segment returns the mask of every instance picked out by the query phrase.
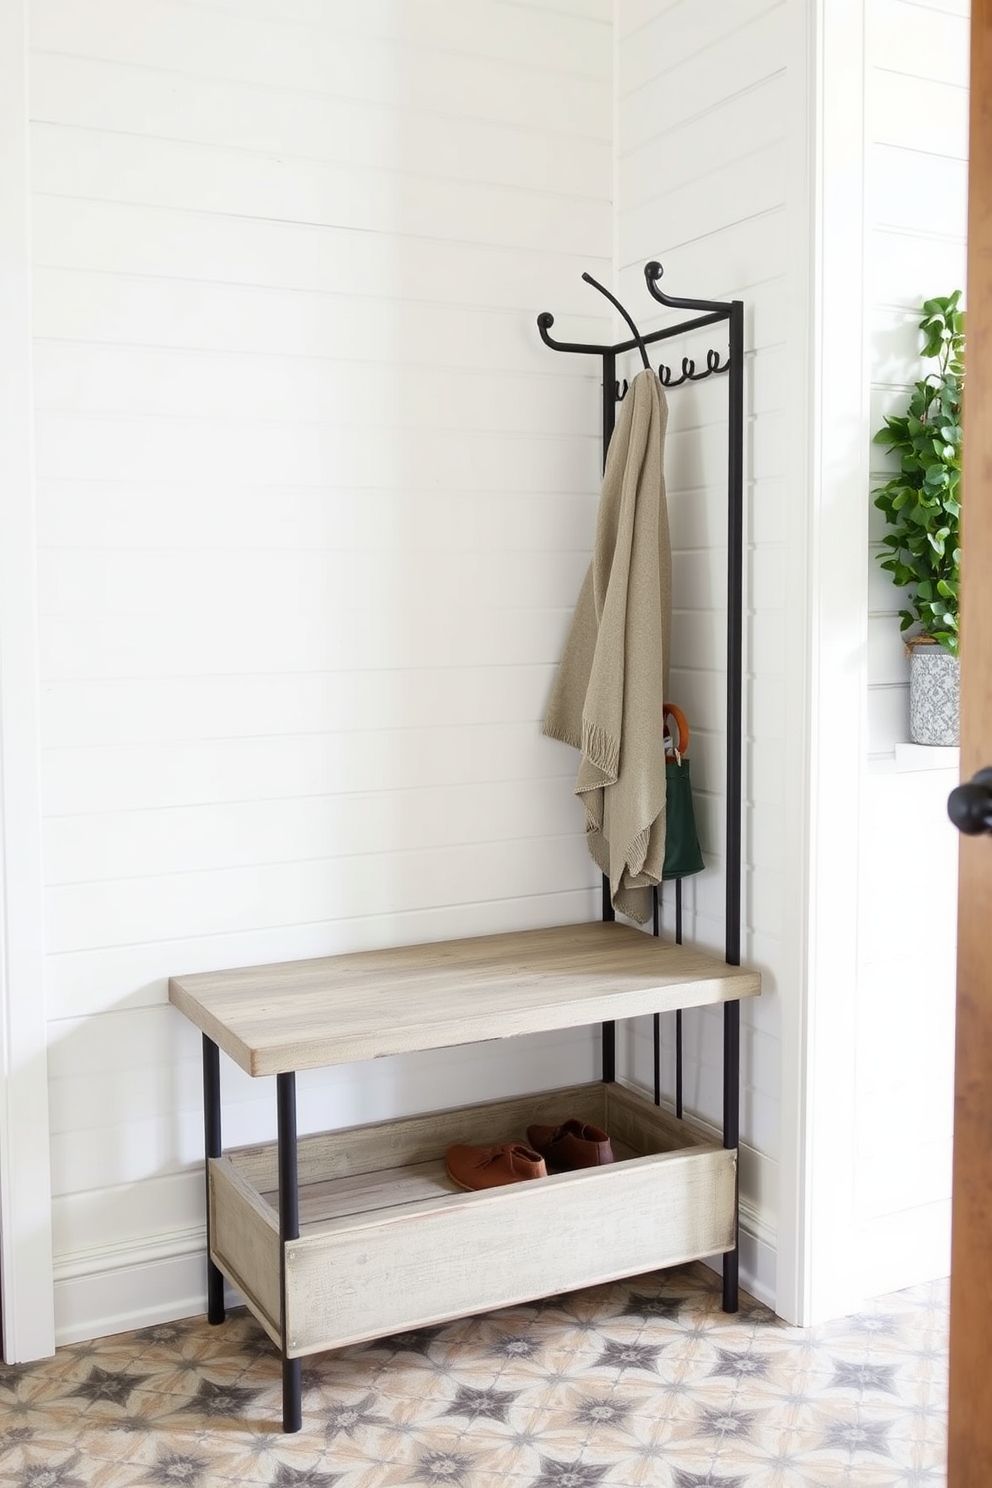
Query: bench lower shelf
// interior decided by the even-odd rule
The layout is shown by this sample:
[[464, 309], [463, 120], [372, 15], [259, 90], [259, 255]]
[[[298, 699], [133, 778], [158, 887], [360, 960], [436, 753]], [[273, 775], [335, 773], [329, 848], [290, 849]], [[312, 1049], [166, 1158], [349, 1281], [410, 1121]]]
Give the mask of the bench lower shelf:
[[[242, 1296], [275, 1343], [282, 1347], [281, 1318], [285, 1318], [285, 1355], [292, 1358], [724, 1252], [735, 1246], [737, 1155], [624, 1085], [594, 1083], [301, 1138], [298, 1142], [300, 1233], [280, 1254], [276, 1144], [233, 1150], [209, 1163], [211, 1258]], [[556, 1124], [572, 1116], [609, 1131], [617, 1160], [613, 1165], [467, 1194], [446, 1175], [443, 1153], [456, 1142], [484, 1145], [523, 1140], [529, 1123]]]

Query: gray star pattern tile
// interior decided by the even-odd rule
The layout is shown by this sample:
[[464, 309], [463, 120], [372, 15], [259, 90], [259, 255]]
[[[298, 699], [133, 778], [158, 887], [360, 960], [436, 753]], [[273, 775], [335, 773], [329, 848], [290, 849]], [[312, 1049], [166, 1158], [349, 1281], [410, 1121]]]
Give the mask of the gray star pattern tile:
[[280, 1431], [281, 1381], [277, 1352], [249, 1314], [235, 1311], [220, 1329], [196, 1317], [59, 1350], [54, 1360], [0, 1369], [0, 1486], [7, 1488], [341, 1488], [873, 1488], [944, 1488], [946, 1447], [947, 1287], [937, 1283], [881, 1300], [847, 1321], [805, 1331], [789, 1327], [747, 1296], [736, 1316], [722, 1314], [718, 1281], [704, 1266], [694, 1265], [400, 1335], [305, 1361], [303, 1431], [287, 1437]]

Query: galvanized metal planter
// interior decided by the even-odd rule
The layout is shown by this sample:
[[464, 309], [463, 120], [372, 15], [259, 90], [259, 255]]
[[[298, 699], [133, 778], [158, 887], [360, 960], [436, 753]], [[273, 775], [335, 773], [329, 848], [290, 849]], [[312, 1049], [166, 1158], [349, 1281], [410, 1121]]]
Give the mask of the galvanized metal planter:
[[910, 738], [913, 743], [935, 746], [955, 746], [959, 744], [959, 659], [934, 642], [921, 639], [906, 643], [910, 661]]

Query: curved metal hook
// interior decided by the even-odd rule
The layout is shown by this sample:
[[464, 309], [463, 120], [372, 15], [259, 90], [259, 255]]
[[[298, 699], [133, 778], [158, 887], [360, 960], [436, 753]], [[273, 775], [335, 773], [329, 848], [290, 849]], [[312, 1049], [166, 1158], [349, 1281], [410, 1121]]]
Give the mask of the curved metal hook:
[[688, 380], [696, 381], [703, 380], [714, 374], [728, 370], [730, 363], [729, 357], [721, 363], [719, 352], [710, 348], [706, 354], [706, 370], [696, 373], [694, 359], [687, 357], [682, 358], [681, 375], [673, 380], [670, 367], [662, 363], [658, 369], [659, 380], [665, 388], [675, 388]]
[[548, 334], [550, 327], [554, 325], [554, 316], [549, 312], [541, 312], [537, 318], [537, 324], [542, 341], [552, 349], [559, 351], [588, 353], [601, 355], [605, 352], [609, 352], [611, 348], [598, 345], [579, 343], [568, 343], [556, 340]]
[[695, 381], [702, 380], [710, 376], [715, 369], [710, 364], [711, 353], [707, 352], [707, 369], [699, 373], [695, 373], [695, 362], [690, 360], [687, 370], [687, 375], [689, 379]]
[[614, 394], [616, 402], [621, 402], [626, 395], [629, 389], [628, 379], [624, 378], [621, 385], [621, 381], [616, 381], [614, 385]]
[[627, 311], [615, 296], [587, 272], [583, 272], [582, 279], [593, 286], [609, 300], [624, 318], [636, 342], [645, 370], [650, 370], [650, 363], [644, 341], [633, 320]]
[[677, 378], [673, 379], [671, 369], [667, 364], [660, 364], [658, 370], [659, 379], [665, 388], [673, 388], [678, 386], [687, 380], [687, 376], [685, 368], [685, 360], [684, 358], [682, 375]]
[[727, 303], [721, 302], [671, 296], [658, 288], [658, 281], [662, 278], [664, 271], [660, 262], [652, 260], [645, 265], [644, 272], [647, 288], [654, 299], [669, 307], [695, 309], [706, 311], [726, 311]]

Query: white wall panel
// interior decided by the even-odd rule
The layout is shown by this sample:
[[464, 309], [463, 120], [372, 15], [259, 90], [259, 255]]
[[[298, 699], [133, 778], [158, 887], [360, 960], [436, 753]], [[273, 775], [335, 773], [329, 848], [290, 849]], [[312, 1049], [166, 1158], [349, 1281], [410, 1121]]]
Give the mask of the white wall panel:
[[[433, 113], [415, 114], [394, 103], [390, 106], [338, 94], [297, 93], [289, 110], [283, 93], [264, 86], [226, 83], [172, 71], [128, 68], [99, 60], [61, 55], [39, 55], [33, 78], [34, 116], [48, 124], [118, 132], [124, 119], [131, 135], [310, 161], [321, 161], [395, 174], [399, 159], [419, 166], [429, 177], [464, 179], [469, 165], [472, 179], [517, 189], [544, 189], [552, 180], [556, 191], [596, 199], [609, 192], [611, 163], [608, 135], [578, 151], [557, 133], [538, 133], [522, 115], [499, 123], [487, 118], [460, 118], [456, 129], [449, 118]], [[472, 7], [448, 5], [452, 17], [471, 13]]]
[[[612, 46], [607, 0], [558, 5], [426, 0], [421, 5], [201, 4], [170, 0], [31, 0], [32, 133], [42, 738], [54, 1198], [60, 1337], [121, 1324], [99, 1278], [158, 1267], [173, 1307], [189, 1307], [184, 1259], [202, 1227], [198, 1037], [164, 1004], [169, 974], [590, 917], [599, 892], [572, 789], [576, 758], [540, 735], [540, 720], [589, 553], [600, 478], [596, 369], [543, 348], [534, 320], [547, 307], [595, 340], [610, 328], [580, 272], [607, 276], [612, 254]], [[301, 1081], [301, 1125], [342, 1124], [591, 1074], [596, 1037], [538, 1041]], [[226, 1071], [231, 1140], [259, 1140], [272, 1131], [272, 1093]]]
[[436, 850], [465, 845], [467, 837], [488, 844], [571, 834], [575, 826], [575, 803], [559, 791], [550, 792], [544, 780], [490, 782], [483, 792], [474, 783], [372, 793], [355, 792], [190, 806], [53, 817], [47, 823], [45, 846], [50, 885], [60, 887], [79, 882], [256, 866], [263, 849], [268, 862], [320, 859], [333, 841], [359, 841], [372, 856], [401, 851], [410, 840]]
[[433, 906], [504, 900], [580, 889], [590, 879], [588, 864], [572, 839], [532, 840], [501, 847], [486, 843], [427, 851], [408, 850], [390, 855], [363, 854], [249, 868], [54, 888], [46, 895], [49, 943], [54, 954], [115, 945], [123, 922], [140, 941], [191, 939], [213, 932], [231, 935], [256, 929], [322, 923], [332, 916], [358, 918], [370, 913], [403, 914]]
[[[35, 198], [33, 248], [36, 267], [59, 267], [111, 275], [126, 274], [210, 285], [260, 287], [333, 294], [385, 302], [384, 314], [399, 301], [411, 300], [422, 304], [497, 309], [504, 313], [533, 307], [535, 316], [552, 298], [563, 315], [570, 309], [589, 318], [589, 292], [582, 294], [581, 271], [592, 263], [591, 273], [608, 272], [607, 249], [578, 256], [573, 247], [566, 258], [471, 242], [448, 243], [401, 233], [379, 237], [337, 227], [228, 217], [117, 202], [39, 197]], [[538, 349], [529, 337], [530, 323], [515, 319], [519, 345], [535, 357]], [[377, 347], [375, 304], [370, 307], [373, 352]], [[354, 340], [368, 352], [369, 340]], [[337, 347], [333, 338], [322, 346]]]
[[[762, 14], [752, 15], [756, 7], [749, 3], [715, 18], [705, 7], [684, 3], [670, 16], [661, 15], [661, 23], [666, 29], [666, 45], [649, 53], [643, 62], [636, 61], [641, 48], [638, 39], [622, 45], [619, 92], [623, 114], [620, 145], [622, 153], [676, 125], [720, 105], [753, 86], [766, 82], [786, 66], [788, 43], [787, 5], [780, 2], [765, 7]], [[688, 30], [697, 43], [705, 35], [709, 43], [701, 47], [689, 42], [680, 65], [669, 69], [667, 53], [672, 39]], [[650, 57], [653, 64], [650, 78], [631, 85], [626, 81], [632, 61], [641, 80]], [[651, 176], [642, 177], [641, 191], [650, 190]], [[744, 23], [737, 25], [739, 11]]]
[[[663, 262], [663, 288], [673, 295], [745, 301], [747, 525], [745, 650], [745, 789], [744, 955], [765, 977], [761, 1009], [745, 1009], [742, 1135], [746, 1150], [765, 1154], [760, 1188], [750, 1189], [758, 1170], [742, 1162], [742, 1200], [767, 1235], [775, 1236], [777, 1217], [776, 1166], [779, 1151], [780, 1031], [775, 985], [798, 976], [788, 935], [783, 823], [786, 735], [786, 575], [789, 562], [790, 503], [802, 499], [789, 438], [802, 344], [790, 309], [790, 234], [802, 209], [804, 181], [795, 169], [793, 109], [806, 63], [787, 5], [755, 0], [724, 8], [657, 3], [619, 8], [619, 294], [645, 332], [677, 318], [647, 298], [642, 265], [653, 257]], [[666, 463], [675, 578], [670, 694], [690, 715], [693, 783], [707, 869], [683, 886], [686, 937], [720, 948], [724, 929], [723, 883], [725, 734], [727, 388], [725, 379], [671, 391]], [[686, 1046], [686, 1104], [714, 1123], [720, 1115], [721, 1021], [696, 1018]], [[684, 355], [702, 362], [710, 345], [726, 352], [726, 330], [719, 326], [652, 348], [652, 358], [679, 370]], [[670, 927], [673, 896], [668, 892], [665, 920]]]
[[[904, 74], [927, 81], [941, 82], [967, 91], [970, 0], [872, 0], [866, 11], [866, 33], [873, 68]], [[904, 128], [913, 129], [916, 121], [906, 118]]]
[[[49, 1007], [52, 1017], [99, 1014], [128, 1008], [157, 1005], [165, 1000], [168, 974], [229, 968], [238, 957], [243, 964], [260, 964], [375, 948], [390, 944], [413, 944], [448, 938], [498, 933], [511, 924], [522, 929], [585, 921], [598, 916], [601, 901], [599, 885], [590, 872], [588, 884], [578, 891], [557, 891], [538, 898], [524, 895], [501, 901], [482, 900], [399, 913], [371, 911], [356, 919], [329, 919], [313, 924], [260, 928], [229, 935], [218, 931], [195, 939], [113, 946], [50, 957], [48, 971]], [[521, 1053], [514, 1047], [493, 1054], [498, 1063], [505, 1057], [510, 1072], [517, 1066]]]
[[[650, 173], [645, 173], [644, 164], [661, 147], [670, 158], [665, 171], [672, 176], [672, 186], [682, 186], [779, 142], [781, 137], [781, 112], [786, 106], [786, 90], [784, 73], [766, 82], [733, 95], [709, 108], [702, 116], [695, 115], [662, 128], [620, 158], [618, 173], [618, 189], [624, 199], [629, 196], [638, 203], [647, 195], [654, 195]], [[653, 53], [644, 52], [645, 66], [654, 63]]]
[[[454, 0], [425, 12], [425, 24], [393, 13], [393, 23], [378, 35], [359, 35], [350, 26], [351, 6], [333, 5], [323, 26], [298, 25], [281, 13], [262, 17], [205, 5], [188, 6], [163, 0], [89, 0], [85, 7], [68, 0], [33, 0], [32, 39], [36, 53], [55, 52], [218, 81], [250, 83], [286, 92], [351, 97], [412, 111], [481, 118], [518, 127], [522, 116], [531, 125], [586, 139], [609, 139], [611, 111], [610, 74], [604, 63], [606, 25], [590, 27], [578, 17], [555, 25], [556, 48], [546, 42], [548, 19], [538, 5], [509, 9], [487, 0], [466, 5]], [[437, 32], [438, 17], [475, 37], [470, 52], [448, 47]], [[125, 131], [130, 120], [125, 113], [117, 127]]]
[[[580, 479], [587, 462], [581, 455], [575, 466], [575, 490], [509, 489], [494, 501], [489, 492], [455, 487], [448, 491], [355, 487], [233, 485], [229, 477], [209, 486], [200, 479], [174, 482], [81, 481], [70, 478], [46, 484], [43, 541], [53, 552], [65, 546], [129, 553], [140, 550], [143, 516], [153, 502], [158, 539], [154, 552], [198, 554], [205, 549], [229, 556], [247, 551], [366, 551], [377, 533], [402, 534], [406, 550], [422, 554], [443, 549], [470, 553], [477, 545], [506, 555], [524, 552], [590, 552], [597, 498]], [[218, 496], [223, 492], [238, 499], [238, 524], [233, 533]], [[417, 497], [417, 523], [408, 521], [411, 495]]]
[[[539, 736], [539, 722], [590, 548], [598, 496], [600, 392], [595, 364], [544, 349], [533, 322], [547, 308], [564, 340], [609, 340], [612, 326], [581, 271], [614, 285], [646, 331], [666, 321], [643, 287], [643, 261], [660, 258], [670, 293], [746, 301], [745, 959], [763, 972], [764, 995], [744, 1012], [742, 1196], [766, 1297], [774, 1302], [780, 1166], [788, 1164], [796, 1073], [782, 1064], [805, 984], [802, 881], [809, 264], [808, 37], [804, 0], [743, 0], [729, 8], [678, 0], [424, 0], [416, 6], [285, 0], [30, 0], [42, 748], [59, 1336], [81, 1337], [149, 1315], [131, 1302], [152, 1271], [161, 1278], [160, 1315], [190, 1307], [189, 1265], [202, 1228], [197, 1036], [164, 1005], [169, 974], [590, 918], [600, 893], [583, 841], [572, 752]], [[869, 51], [866, 253], [874, 418], [907, 382], [916, 302], [963, 281], [963, 229], [935, 232], [906, 189], [921, 169], [939, 172], [952, 215], [964, 211], [964, 1], [865, 0]], [[723, 937], [726, 380], [673, 392], [666, 463], [676, 568], [671, 696], [687, 710], [705, 873], [685, 885], [686, 937], [719, 948]], [[301, 1080], [301, 1124], [367, 1119], [595, 1074], [596, 1038], [460, 1050]], [[889, 896], [891, 819], [906, 773], [873, 789], [859, 915], [863, 1119], [909, 1101], [928, 1043], [907, 1030], [899, 1082], [882, 1079], [893, 1000], [918, 1010], [942, 983], [942, 947], [883, 965], [881, 945], [913, 918]], [[866, 1142], [857, 1174], [866, 1284], [926, 1269], [941, 1245], [943, 1129], [929, 1136], [926, 1194], [910, 1248], [892, 1244], [912, 1165], [873, 1185], [882, 1147]], [[874, 574], [868, 597], [871, 748], [884, 756], [900, 734], [907, 704], [891, 594]], [[720, 1115], [720, 1017], [702, 1014], [687, 1027], [687, 1103], [706, 1121]], [[271, 1089], [227, 1071], [231, 1134], [254, 1141], [272, 1130]], [[711, 344], [707, 332], [654, 350], [675, 367]], [[643, 1069], [648, 1032], [630, 1033], [635, 1068]], [[937, 104], [940, 127], [921, 135], [918, 119]]]
[[40, 480], [142, 483], [209, 484], [216, 494], [224, 485], [313, 485], [353, 491], [379, 487], [425, 489], [433, 483], [443, 489], [503, 494], [506, 488], [540, 491], [584, 490], [595, 480], [600, 441], [595, 437], [530, 436], [509, 429], [505, 436], [461, 430], [446, 423], [435, 429], [409, 426], [400, 437], [387, 441], [358, 436], [345, 425], [228, 419], [167, 418], [150, 412], [140, 418], [38, 410]]
[[[369, 613], [367, 606], [338, 611], [333, 628], [325, 606], [315, 602], [312, 612], [286, 615], [278, 611], [226, 617], [213, 634], [203, 632], [202, 609], [182, 615], [173, 625], [163, 617], [133, 617], [125, 631], [118, 620], [97, 617], [75, 626], [57, 617], [43, 626], [41, 639], [45, 665], [52, 680], [125, 676], [173, 676], [178, 663], [196, 677], [227, 672], [278, 671], [315, 672], [329, 666], [352, 670], [420, 667], [429, 655], [431, 665], [460, 668], [470, 665], [528, 665], [558, 657], [567, 626], [569, 613], [538, 611], [526, 615], [507, 606], [471, 613], [455, 628], [452, 609], [444, 603], [407, 605], [406, 624], [378, 616], [373, 631], [363, 632]], [[538, 737], [533, 747], [545, 748]]]
[[[622, 94], [626, 99], [642, 88], [656, 95], [659, 82], [669, 74], [681, 74], [693, 59], [705, 59], [726, 47], [729, 39], [775, 8], [775, 0], [738, 0], [721, 33], [714, 33], [711, 19], [703, 7], [682, 1], [679, 5], [656, 4], [644, 8], [637, 31], [636, 45], [625, 48]], [[620, 36], [625, 39], [632, 27], [628, 3], [620, 6]]]
[[159, 743], [186, 738], [190, 731], [190, 703], [194, 701], [197, 738], [234, 738], [263, 727], [271, 735], [329, 733], [346, 721], [353, 727], [388, 728], [399, 712], [408, 728], [529, 721], [541, 707], [552, 684], [555, 668], [552, 663], [528, 668], [505, 667], [489, 677], [475, 667], [419, 669], [379, 673], [333, 672], [150, 680], [125, 678], [97, 684], [89, 680], [62, 684], [45, 711], [51, 749], [73, 744], [112, 745]]
[[608, 223], [601, 201], [547, 190], [478, 185], [472, 180], [446, 181], [420, 175], [411, 166], [403, 174], [311, 161], [283, 160], [205, 146], [38, 124], [33, 133], [33, 173], [38, 194], [83, 197], [161, 208], [342, 228], [349, 231], [390, 233], [543, 251], [572, 251], [576, 240], [590, 239]]
[[[222, 354], [249, 353], [302, 358], [325, 357], [332, 347], [334, 363], [349, 363], [349, 377], [359, 377], [361, 367], [444, 367], [516, 374], [526, 369], [541, 377], [561, 376], [574, 385], [574, 376], [560, 359], [549, 360], [546, 349], [517, 318], [498, 306], [447, 303], [443, 318], [431, 302], [377, 299], [366, 293], [355, 297], [328, 287], [271, 288], [263, 285], [203, 283], [187, 278], [142, 277], [139, 273], [40, 267], [35, 274], [35, 331], [39, 341], [82, 341], [89, 347], [105, 345], [203, 350]], [[491, 282], [476, 286], [494, 302], [505, 288], [497, 275], [503, 266], [494, 256], [488, 270], [480, 265], [477, 273]], [[573, 314], [568, 322], [580, 339], [593, 338], [600, 325], [594, 317]], [[460, 257], [451, 254], [449, 264], [461, 266]]]

